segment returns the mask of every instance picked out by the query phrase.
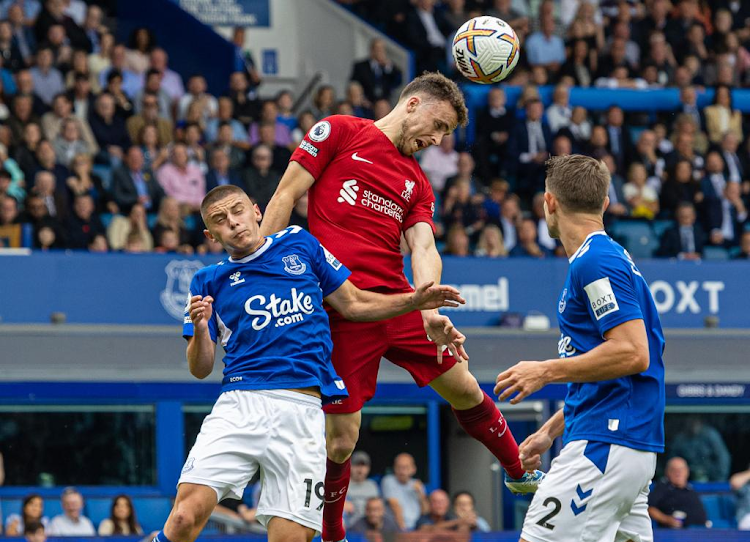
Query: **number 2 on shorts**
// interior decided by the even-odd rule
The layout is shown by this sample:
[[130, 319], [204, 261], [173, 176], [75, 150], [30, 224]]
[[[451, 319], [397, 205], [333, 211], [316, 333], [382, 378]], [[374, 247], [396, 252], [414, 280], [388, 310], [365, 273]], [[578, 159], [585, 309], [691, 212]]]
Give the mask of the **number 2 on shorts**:
[[543, 506], [546, 508], [549, 504], [553, 504], [553, 510], [545, 516], [540, 519], [537, 523], [539, 525], [552, 531], [555, 527], [553, 524], [547, 523], [560, 512], [561, 508], [561, 504], [560, 500], [554, 497], [549, 497], [543, 502]]

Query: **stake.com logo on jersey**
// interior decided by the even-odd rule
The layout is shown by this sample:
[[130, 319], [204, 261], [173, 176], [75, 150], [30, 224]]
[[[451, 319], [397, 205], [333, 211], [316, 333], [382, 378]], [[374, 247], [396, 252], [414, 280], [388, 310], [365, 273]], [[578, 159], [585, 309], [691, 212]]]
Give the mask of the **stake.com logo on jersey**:
[[293, 287], [290, 292], [291, 299], [286, 299], [272, 294], [268, 300], [262, 295], [256, 295], [249, 298], [245, 303], [244, 307], [247, 314], [251, 316], [258, 316], [250, 322], [254, 330], [261, 330], [265, 328], [275, 319], [275, 327], [281, 327], [303, 321], [305, 314], [312, 314], [314, 310], [312, 297]]
[[[363, 192], [360, 201], [362, 206], [367, 207], [391, 217], [402, 223], [404, 212], [403, 208], [390, 199], [386, 198], [366, 189]], [[352, 206], [356, 205], [360, 188], [357, 180], [352, 179], [344, 182], [337, 199], [339, 203], [347, 203]]]

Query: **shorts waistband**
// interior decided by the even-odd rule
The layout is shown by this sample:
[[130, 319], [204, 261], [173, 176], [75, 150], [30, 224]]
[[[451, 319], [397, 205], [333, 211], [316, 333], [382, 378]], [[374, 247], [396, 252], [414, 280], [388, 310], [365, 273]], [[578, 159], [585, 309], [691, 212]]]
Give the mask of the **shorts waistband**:
[[253, 393], [267, 396], [275, 399], [298, 403], [318, 408], [322, 408], [322, 402], [320, 398], [294, 391], [281, 389], [277, 390], [232, 390], [244, 393]]

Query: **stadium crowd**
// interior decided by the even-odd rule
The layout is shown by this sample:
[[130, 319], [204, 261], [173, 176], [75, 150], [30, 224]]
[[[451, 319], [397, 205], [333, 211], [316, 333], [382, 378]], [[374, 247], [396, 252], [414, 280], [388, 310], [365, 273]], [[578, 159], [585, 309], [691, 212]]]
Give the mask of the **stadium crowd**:
[[[608, 222], [635, 220], [659, 225], [660, 244], [654, 256], [700, 259], [705, 247], [722, 247], [737, 259], [750, 257], [750, 233], [745, 232], [750, 192], [750, 138], [746, 138], [748, 118], [732, 106], [732, 89], [750, 82], [750, 6], [733, 0], [562, 1], [458, 0], [339, 0], [414, 51], [418, 70], [441, 70], [461, 79], [448, 60], [452, 35], [465, 20], [480, 13], [502, 17], [516, 29], [523, 47], [519, 62], [507, 83], [523, 87], [519, 100], [511, 106], [499, 85], [489, 92], [487, 105], [474, 113], [475, 137], [471, 145], [460, 133], [420, 153], [419, 160], [433, 186], [437, 201], [438, 238], [445, 255], [542, 258], [562, 255], [561, 247], [547, 234], [543, 210], [544, 162], [551, 154], [584, 153], [603, 159], [612, 173]], [[219, 253], [222, 248], [203, 239], [198, 207], [204, 194], [216, 185], [230, 183], [245, 187], [263, 209], [274, 192], [294, 148], [316, 120], [334, 113], [378, 119], [390, 110], [404, 76], [389, 58], [383, 41], [373, 41], [369, 58], [355, 60], [345, 96], [336, 96], [332, 85], [319, 85], [307, 110], [293, 111], [295, 97], [290, 90], [264, 97], [261, 78], [244, 46], [245, 29], [234, 31], [238, 71], [232, 73], [223, 96], [211, 96], [201, 74], [182, 76], [169, 68], [169, 57], [146, 28], [137, 29], [126, 44], [114, 39], [111, 14], [81, 0], [3, 0], [0, 4], [0, 237], [5, 245], [52, 249], [140, 252]], [[637, 89], [680, 87], [680, 107], [661, 114], [625, 111], [616, 105], [599, 112], [569, 104], [570, 86]], [[554, 85], [553, 101], [546, 108], [540, 99], [539, 86]], [[294, 211], [293, 222], [305, 226], [307, 209], [303, 199]], [[713, 88], [713, 105], [697, 108], [698, 95]]]

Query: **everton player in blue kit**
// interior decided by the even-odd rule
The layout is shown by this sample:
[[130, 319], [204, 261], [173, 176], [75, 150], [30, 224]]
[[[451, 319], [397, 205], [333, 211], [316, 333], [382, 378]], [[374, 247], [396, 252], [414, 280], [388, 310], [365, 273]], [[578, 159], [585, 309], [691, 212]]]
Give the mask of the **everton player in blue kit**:
[[222, 244], [231, 257], [197, 272], [191, 283], [183, 334], [188, 339], [187, 358], [191, 374], [202, 379], [212, 372], [217, 342], [225, 348], [223, 390], [210, 415], [206, 419], [182, 470], [175, 505], [162, 532], [155, 537], [155, 542], [194, 542], [218, 502], [228, 496], [241, 499], [245, 485], [260, 470], [261, 495], [256, 518], [268, 528], [269, 542], [307, 542], [321, 529], [326, 457], [322, 404], [347, 397], [346, 385], [336, 374], [330, 361], [332, 345], [323, 299], [349, 319], [368, 321], [386, 319], [411, 311], [458, 305], [463, 302], [455, 288], [424, 284], [409, 294], [383, 295], [359, 290], [346, 279], [351, 273], [311, 235], [299, 227], [290, 227], [265, 238], [259, 235], [260, 212], [241, 188], [230, 185], [214, 188], [204, 199], [200, 210], [207, 228], [205, 236]]
[[495, 392], [514, 404], [551, 382], [569, 382], [564, 408], [521, 444], [519, 451], [524, 469], [539, 468], [541, 455], [550, 448], [554, 439], [562, 434], [564, 446], [536, 493], [525, 518], [521, 540], [528, 542], [653, 542], [653, 533], [647, 510], [647, 498], [656, 463], [656, 453], [664, 451], [664, 367], [662, 358], [665, 342], [655, 305], [646, 281], [626, 251], [604, 233], [602, 214], [608, 205], [609, 173], [605, 165], [588, 156], [559, 156], [548, 160], [545, 200], [545, 213], [551, 236], [561, 240], [571, 264], [557, 307], [561, 335], [558, 345], [559, 359], [536, 362], [523, 361], [498, 375]]

